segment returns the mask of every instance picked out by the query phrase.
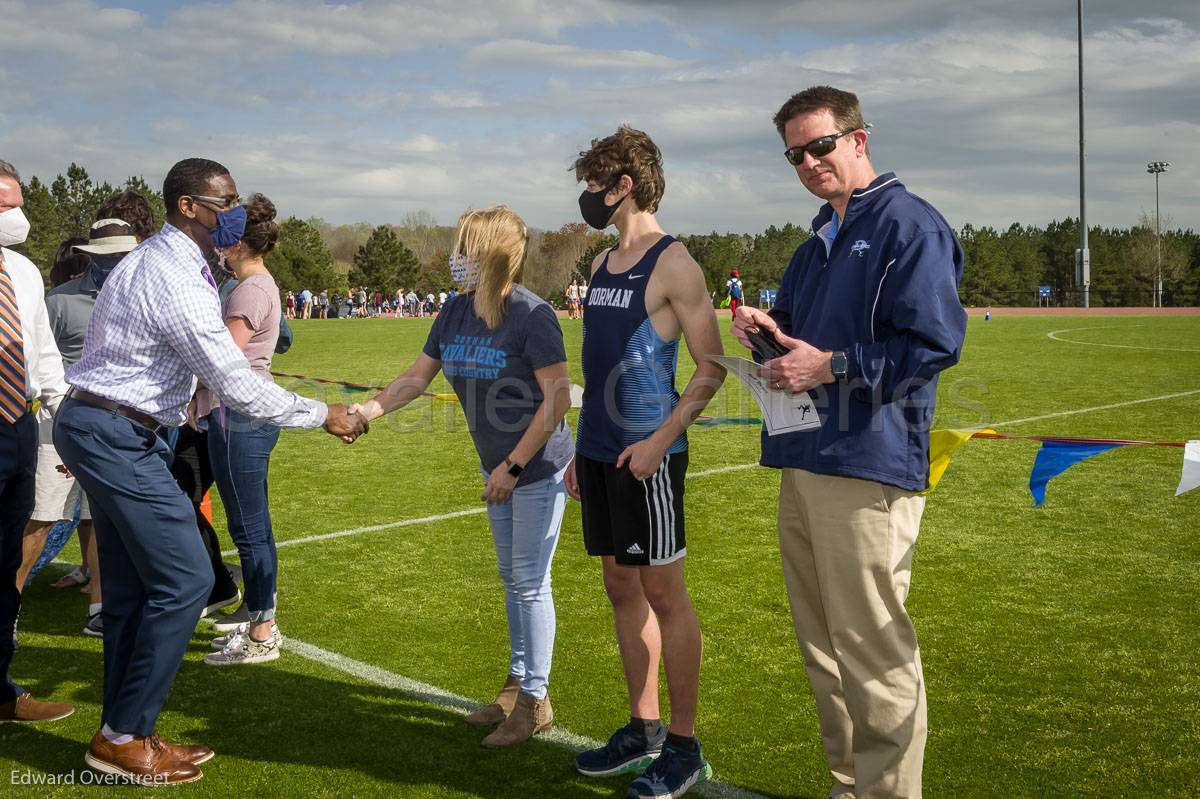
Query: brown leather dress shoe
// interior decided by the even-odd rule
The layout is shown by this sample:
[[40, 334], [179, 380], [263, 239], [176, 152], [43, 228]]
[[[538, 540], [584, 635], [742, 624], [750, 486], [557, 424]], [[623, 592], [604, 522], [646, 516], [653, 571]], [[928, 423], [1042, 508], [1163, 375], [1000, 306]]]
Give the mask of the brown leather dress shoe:
[[102, 732], [98, 731], [92, 740], [85, 757], [87, 764], [98, 771], [124, 777], [136, 783], [152, 785], [173, 785], [195, 781], [202, 777], [202, 772], [196, 765], [181, 759], [156, 736], [136, 736], [128, 743], [117, 745], [105, 738]]
[[159, 742], [175, 754], [177, 758], [195, 765], [206, 762], [215, 756], [214, 750], [203, 745], [174, 744], [156, 733], [151, 736], [157, 738]]
[[0, 706], [0, 723], [11, 722], [32, 723], [58, 720], [71, 715], [74, 711], [74, 707], [68, 703], [45, 702], [34, 699], [27, 691], [15, 699]]

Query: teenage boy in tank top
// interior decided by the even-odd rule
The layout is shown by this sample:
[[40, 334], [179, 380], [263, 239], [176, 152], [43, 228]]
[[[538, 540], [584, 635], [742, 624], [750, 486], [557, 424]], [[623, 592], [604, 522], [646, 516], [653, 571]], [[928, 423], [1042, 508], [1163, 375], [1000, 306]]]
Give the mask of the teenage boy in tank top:
[[[684, 581], [684, 480], [688, 459], [686, 429], [720, 387], [725, 371], [707, 359], [723, 350], [703, 273], [682, 244], [666, 234], [654, 217], [665, 188], [660, 151], [645, 133], [623, 126], [614, 135], [596, 141], [575, 163], [576, 178], [588, 184], [579, 201], [584, 220], [597, 230], [616, 225], [620, 244], [595, 258], [583, 307], [584, 338], [582, 360], [585, 383], [575, 459], [565, 477], [570, 494], [581, 501], [585, 542], [589, 555], [601, 557], [604, 585], [613, 608], [615, 627], [629, 694], [631, 721], [613, 734], [605, 746], [579, 754], [575, 765], [582, 774], [602, 776], [646, 770], [629, 786], [628, 797], [677, 797], [712, 774], [694, 734], [702, 647], [699, 624]], [[682, 396], [676, 392], [675, 373], [681, 335], [697, 367]], [[665, 663], [671, 713], [669, 727], [661, 725], [658, 701], [659, 656]]]

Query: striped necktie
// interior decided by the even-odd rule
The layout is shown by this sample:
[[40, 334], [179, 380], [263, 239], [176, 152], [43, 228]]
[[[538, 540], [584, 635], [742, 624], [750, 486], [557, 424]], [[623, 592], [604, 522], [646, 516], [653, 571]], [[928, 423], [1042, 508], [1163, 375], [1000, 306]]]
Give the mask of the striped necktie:
[[13, 423], [28, 411], [25, 363], [19, 310], [17, 304], [15, 289], [2, 259], [0, 259], [0, 419]]

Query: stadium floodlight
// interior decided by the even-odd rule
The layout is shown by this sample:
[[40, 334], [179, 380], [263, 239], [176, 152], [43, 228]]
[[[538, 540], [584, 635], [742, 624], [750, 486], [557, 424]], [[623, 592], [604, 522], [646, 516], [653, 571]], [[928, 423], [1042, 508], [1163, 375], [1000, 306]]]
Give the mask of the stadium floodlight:
[[1152, 305], [1156, 307], [1162, 307], [1162, 293], [1163, 289], [1162, 280], [1161, 249], [1161, 234], [1159, 208], [1159, 175], [1167, 171], [1171, 163], [1160, 161], [1155, 161], [1147, 164], [1147, 172], [1154, 175], [1155, 179], [1156, 214], [1155, 218], [1156, 224], [1156, 243], [1157, 259], [1154, 294]]
[[1080, 306], [1086, 308], [1090, 307], [1090, 259], [1088, 241], [1085, 182], [1086, 164], [1084, 109], [1084, 82], [1082, 0], [1077, 0], [1077, 46], [1078, 68], [1079, 174], [1080, 214], [1079, 218], [1080, 232], [1080, 247], [1076, 254], [1076, 281], [1080, 291]]

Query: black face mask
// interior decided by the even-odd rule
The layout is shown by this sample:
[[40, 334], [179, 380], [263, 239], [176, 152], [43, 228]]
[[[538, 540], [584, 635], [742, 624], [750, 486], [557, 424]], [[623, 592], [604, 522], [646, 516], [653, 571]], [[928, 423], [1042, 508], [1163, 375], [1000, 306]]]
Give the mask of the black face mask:
[[605, 198], [608, 192], [619, 183], [619, 177], [602, 190], [593, 192], [585, 189], [578, 199], [582, 217], [587, 224], [598, 230], [603, 230], [607, 228], [613, 215], [626, 198], [624, 198], [611, 206], [605, 205]]

